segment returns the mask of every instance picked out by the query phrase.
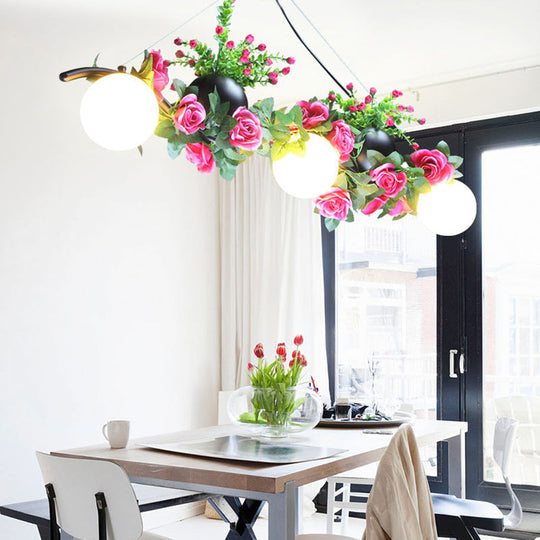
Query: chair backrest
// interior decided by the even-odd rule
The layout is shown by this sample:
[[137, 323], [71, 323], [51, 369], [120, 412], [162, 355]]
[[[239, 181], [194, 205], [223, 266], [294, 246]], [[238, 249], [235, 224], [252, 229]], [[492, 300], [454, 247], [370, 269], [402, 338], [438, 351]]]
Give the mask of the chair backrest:
[[107, 540], [137, 540], [143, 534], [142, 522], [136, 497], [127, 475], [123, 469], [114, 463], [96, 460], [58, 457], [37, 452], [37, 457], [45, 484], [52, 484], [56, 497], [56, 507], [58, 523], [62, 530], [76, 538], [87, 540], [99, 540], [98, 519], [95, 494], [101, 492], [105, 494], [106, 506]]
[[518, 420], [508, 417], [502, 417], [497, 420], [495, 425], [493, 447], [493, 458], [500, 468], [509, 495], [512, 501], [512, 506], [510, 512], [504, 516], [504, 527], [516, 527], [522, 521], [522, 507], [517, 497], [512, 488], [507, 473], [510, 462], [519, 422]]
[[519, 422], [513, 418], [505, 417], [501, 417], [496, 422], [494, 431], [493, 452], [493, 456], [495, 461], [499, 466], [504, 476], [506, 476], [510, 462], [517, 429]]

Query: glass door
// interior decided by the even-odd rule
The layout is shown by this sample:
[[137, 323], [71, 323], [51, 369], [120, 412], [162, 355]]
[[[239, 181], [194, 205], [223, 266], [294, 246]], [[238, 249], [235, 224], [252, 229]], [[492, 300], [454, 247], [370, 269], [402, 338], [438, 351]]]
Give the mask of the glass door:
[[473, 248], [466, 253], [464, 259], [468, 351], [467, 372], [464, 378], [465, 412], [469, 425], [467, 454], [471, 464], [467, 479], [467, 496], [492, 501], [504, 506], [510, 504], [499, 469], [493, 458], [493, 428], [498, 417], [508, 416], [519, 420], [518, 434], [511, 458], [509, 477], [523, 506], [532, 511], [540, 511], [540, 242], [537, 231], [540, 224], [540, 215], [535, 191], [540, 182], [540, 126], [538, 121], [471, 132], [466, 158], [469, 162], [473, 187], [480, 202], [478, 223], [465, 237]]

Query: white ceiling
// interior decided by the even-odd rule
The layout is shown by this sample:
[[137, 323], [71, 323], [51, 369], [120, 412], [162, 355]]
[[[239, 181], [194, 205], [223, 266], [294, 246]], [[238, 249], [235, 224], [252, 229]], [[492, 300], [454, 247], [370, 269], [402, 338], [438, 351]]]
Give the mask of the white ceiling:
[[[356, 85], [375, 86], [381, 89], [413, 89], [461, 79], [540, 66], [540, 0], [423, 0], [408, 2], [396, 0], [280, 0], [304, 39], [344, 85], [352, 80]], [[270, 92], [281, 101], [298, 99], [299, 87], [308, 88], [314, 94], [323, 95], [336, 86], [309, 56], [287, 25], [274, 0], [237, 0], [231, 33], [232, 39], [240, 39], [248, 33], [254, 34], [257, 41], [264, 41], [270, 50], [292, 55], [298, 60], [290, 74]], [[211, 4], [213, 0], [161, 0], [157, 3], [146, 0], [94, 0], [82, 3], [71, 0], [48, 0], [47, 10], [78, 11], [82, 16], [91, 15], [146, 20], [152, 31], [151, 42], [145, 42], [150, 33], [141, 38], [140, 48], [132, 51], [133, 55], [155, 42]], [[216, 4], [156, 45], [168, 55], [174, 55], [173, 38], [177, 35], [187, 38], [196, 37], [210, 43], [215, 24]], [[351, 74], [297, 10], [295, 3], [301, 8], [355, 75]], [[259, 89], [250, 95], [257, 98], [269, 94], [268, 89]], [[23, 0], [26, 5], [43, 6], [42, 0]], [[98, 52], [103, 44], [96, 43], [95, 48]], [[180, 74], [180, 78], [187, 78], [192, 74]], [[88, 61], [81, 57], [81, 64]]]

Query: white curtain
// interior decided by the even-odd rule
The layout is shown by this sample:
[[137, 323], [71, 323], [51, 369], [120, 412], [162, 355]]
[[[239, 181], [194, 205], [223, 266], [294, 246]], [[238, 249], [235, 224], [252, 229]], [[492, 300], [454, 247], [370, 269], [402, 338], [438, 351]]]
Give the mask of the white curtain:
[[325, 343], [324, 306], [321, 241], [319, 216], [313, 213], [313, 200], [293, 198], [282, 191], [273, 178], [269, 160], [257, 155], [239, 167], [236, 177], [232, 182], [220, 181], [221, 304], [221, 390], [231, 390], [248, 383], [247, 364], [254, 361], [253, 348], [259, 341], [263, 344], [267, 358], [274, 359], [277, 342], [285, 341], [288, 347], [288, 360], [293, 348], [292, 340], [296, 334], [304, 335], [304, 343], [301, 348], [308, 362], [308, 371], [312, 375], [324, 398], [328, 397], [328, 382]]

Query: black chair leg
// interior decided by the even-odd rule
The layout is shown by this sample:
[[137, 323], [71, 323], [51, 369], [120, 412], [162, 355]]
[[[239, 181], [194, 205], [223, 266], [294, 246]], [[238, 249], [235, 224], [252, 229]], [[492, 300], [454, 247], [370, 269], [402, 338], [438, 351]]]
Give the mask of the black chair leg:
[[438, 536], [445, 538], [454, 538], [457, 540], [481, 540], [475, 530], [466, 526], [460, 517], [454, 516], [436, 515], [436, 523]]

